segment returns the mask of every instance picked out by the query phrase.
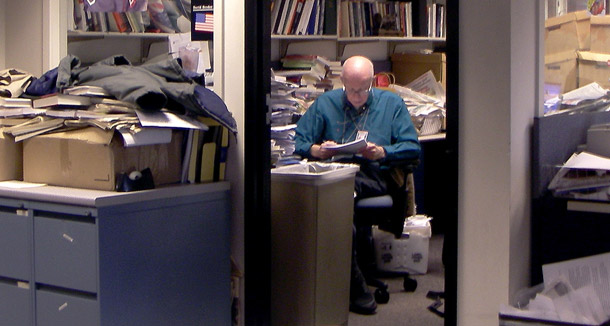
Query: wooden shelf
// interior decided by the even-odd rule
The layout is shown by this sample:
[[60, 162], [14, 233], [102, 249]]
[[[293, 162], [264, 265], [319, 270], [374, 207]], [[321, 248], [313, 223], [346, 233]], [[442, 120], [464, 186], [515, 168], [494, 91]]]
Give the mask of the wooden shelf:
[[131, 38], [154, 39], [163, 40], [167, 39], [169, 35], [174, 35], [174, 33], [136, 33], [128, 32], [130, 33], [110, 32], [95, 32], [73, 31], [68, 31], [68, 41], [75, 41], [95, 39], [104, 38]]
[[140, 41], [140, 58], [148, 58], [151, 45], [154, 43], [167, 41], [171, 35], [180, 35], [176, 33], [135, 33], [105, 32], [93, 32], [75, 31], [68, 31], [67, 38], [68, 36], [68, 43], [85, 41], [109, 39], [134, 39]]
[[409, 43], [411, 44], [420, 43], [443, 44], [445, 43], [445, 38], [431, 37], [423, 37], [417, 36], [413, 37], [391, 36], [378, 36], [356, 37], [340, 37], [336, 35], [282, 35], [272, 34], [270, 39], [279, 41], [280, 55], [285, 56], [291, 43], [298, 42], [333, 41], [337, 43], [337, 58], [342, 57], [346, 46], [352, 44], [356, 44], [378, 42], [388, 42], [388, 53], [390, 54], [394, 53], [397, 45]]

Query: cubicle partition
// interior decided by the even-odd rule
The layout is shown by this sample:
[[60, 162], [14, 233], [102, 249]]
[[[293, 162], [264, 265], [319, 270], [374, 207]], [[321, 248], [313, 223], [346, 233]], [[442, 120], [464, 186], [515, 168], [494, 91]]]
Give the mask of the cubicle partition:
[[610, 240], [607, 236], [607, 231], [610, 226], [610, 202], [595, 201], [586, 201], [554, 197], [547, 187], [560, 166], [582, 145], [586, 144], [588, 127], [597, 124], [610, 123], [610, 112], [582, 112], [573, 114], [565, 113], [535, 118], [532, 133], [533, 138], [532, 149], [532, 193], [531, 238], [531, 285], [542, 283], [542, 265], [606, 252], [610, 252]]

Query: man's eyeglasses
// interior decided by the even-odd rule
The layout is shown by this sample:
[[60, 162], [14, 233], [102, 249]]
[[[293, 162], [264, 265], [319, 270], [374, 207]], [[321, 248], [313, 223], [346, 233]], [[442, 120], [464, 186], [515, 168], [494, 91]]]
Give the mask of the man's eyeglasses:
[[354, 95], [365, 96], [369, 94], [371, 92], [372, 88], [372, 84], [371, 84], [368, 89], [355, 90], [353, 89], [346, 89], [344, 85], [343, 87], [343, 91], [347, 94], [345, 95]]

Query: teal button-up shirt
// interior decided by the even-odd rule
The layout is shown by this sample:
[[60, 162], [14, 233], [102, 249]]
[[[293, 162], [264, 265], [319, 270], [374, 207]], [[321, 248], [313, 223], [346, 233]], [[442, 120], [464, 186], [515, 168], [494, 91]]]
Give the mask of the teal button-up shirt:
[[374, 88], [370, 93], [364, 110], [359, 112], [349, 104], [343, 90], [337, 89], [325, 93], [319, 96], [297, 123], [295, 139], [295, 153], [306, 158], [311, 158], [310, 149], [312, 145], [321, 143], [327, 140], [332, 140], [339, 144], [355, 140], [358, 131], [368, 131], [367, 141], [383, 147], [387, 153], [383, 161], [387, 161], [399, 159], [415, 159], [419, 157], [420, 151], [420, 146], [415, 128], [402, 98], [392, 92]]

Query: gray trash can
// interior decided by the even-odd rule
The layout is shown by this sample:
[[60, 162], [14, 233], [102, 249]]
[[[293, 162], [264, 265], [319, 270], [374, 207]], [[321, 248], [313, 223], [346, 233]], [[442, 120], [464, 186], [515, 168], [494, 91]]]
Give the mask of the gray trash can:
[[272, 260], [271, 291], [271, 324], [275, 326], [296, 325], [347, 325], [349, 310], [349, 291], [352, 237], [354, 180], [359, 165], [349, 164], [311, 162], [271, 169]]

